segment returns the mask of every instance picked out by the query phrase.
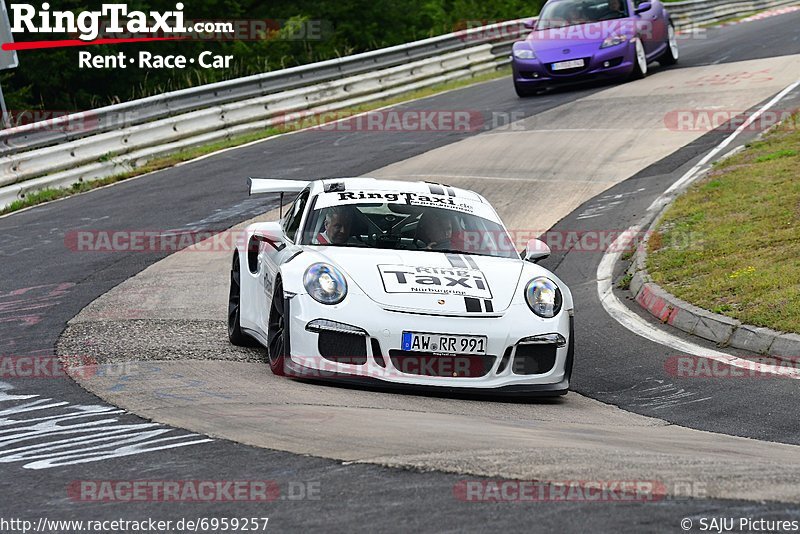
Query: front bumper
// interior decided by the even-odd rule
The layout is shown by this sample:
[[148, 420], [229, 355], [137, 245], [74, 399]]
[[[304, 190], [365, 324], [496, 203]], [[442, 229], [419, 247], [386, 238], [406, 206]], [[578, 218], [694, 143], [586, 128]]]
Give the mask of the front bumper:
[[582, 56], [566, 56], [558, 61], [584, 59], [585, 67], [563, 71], [554, 71], [551, 63], [544, 63], [537, 58], [528, 60], [512, 57], [511, 61], [514, 81], [521, 86], [533, 88], [543, 88], [551, 86], [582, 83], [595, 80], [612, 79], [627, 77], [633, 72], [635, 64], [635, 46], [631, 41], [623, 44], [599, 50], [590, 57]]
[[[307, 295], [297, 295], [288, 301], [290, 309], [290, 357], [286, 363], [286, 375], [309, 379], [335, 379], [344, 383], [370, 384], [376, 386], [408, 386], [436, 391], [457, 391], [511, 395], [532, 395], [555, 396], [568, 391], [574, 350], [572, 316], [564, 310], [554, 319], [543, 319], [534, 315], [525, 304], [515, 304], [501, 314], [479, 317], [451, 317], [399, 312], [386, 310], [364, 295], [350, 294], [343, 303], [332, 307], [319, 304]], [[403, 331], [487, 336], [487, 356], [468, 356], [402, 352]], [[564, 340], [563, 347], [553, 343], [527, 344], [523, 349], [520, 340], [547, 334], [559, 334]], [[329, 334], [309, 325], [319, 325], [321, 320], [332, 328], [337, 324], [350, 326], [339, 330], [351, 330], [343, 338], [340, 333]], [[348, 344], [364, 349], [356, 351], [331, 347], [342, 347]]]

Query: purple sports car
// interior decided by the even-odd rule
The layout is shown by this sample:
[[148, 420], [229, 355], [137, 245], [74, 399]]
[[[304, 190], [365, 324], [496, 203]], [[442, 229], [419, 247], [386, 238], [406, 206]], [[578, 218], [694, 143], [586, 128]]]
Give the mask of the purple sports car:
[[679, 56], [675, 30], [669, 14], [659, 0], [549, 0], [544, 6], [538, 19], [524, 25], [533, 30], [525, 40], [514, 43], [512, 51], [512, 64], [514, 84], [518, 96], [529, 96], [547, 87], [563, 83], [574, 83], [593, 79], [622, 78], [638, 79], [646, 76], [649, 62], [657, 61], [663, 65], [676, 64]]

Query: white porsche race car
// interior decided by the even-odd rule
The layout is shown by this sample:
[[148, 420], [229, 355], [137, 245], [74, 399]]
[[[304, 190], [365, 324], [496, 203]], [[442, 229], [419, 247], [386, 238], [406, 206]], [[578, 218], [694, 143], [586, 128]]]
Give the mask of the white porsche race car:
[[272, 372], [281, 375], [476, 392], [554, 396], [568, 392], [574, 352], [573, 301], [569, 289], [552, 273], [535, 263], [551, 254], [546, 244], [533, 239], [522, 254], [516, 252], [509, 234], [492, 206], [479, 194], [441, 184], [385, 181], [368, 178], [347, 178], [305, 182], [251, 178], [250, 193], [297, 193], [295, 201], [279, 222], [251, 224], [232, 261], [228, 322], [229, 341], [240, 346], [256, 341], [266, 348]]

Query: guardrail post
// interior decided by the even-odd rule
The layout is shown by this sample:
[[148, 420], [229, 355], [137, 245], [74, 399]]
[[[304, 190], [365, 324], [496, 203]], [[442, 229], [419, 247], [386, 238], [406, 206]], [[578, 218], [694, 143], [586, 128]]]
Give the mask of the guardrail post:
[[2, 119], [2, 128], [10, 128], [11, 124], [6, 105], [2, 88], [2, 84], [0, 81], [0, 110], [2, 114], [1, 121]]

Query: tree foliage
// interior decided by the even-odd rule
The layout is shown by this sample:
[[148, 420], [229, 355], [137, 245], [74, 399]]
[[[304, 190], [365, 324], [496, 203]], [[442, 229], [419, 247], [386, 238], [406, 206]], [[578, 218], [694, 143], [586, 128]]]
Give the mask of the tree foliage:
[[[10, 109], [76, 110], [86, 109], [178, 89], [366, 51], [454, 31], [473, 21], [499, 21], [537, 14], [544, 0], [525, 1], [517, 0], [405, 0], [401, 2], [386, 2], [367, 0], [271, 0], [267, 3], [251, 0], [184, 0], [184, 13], [187, 20], [269, 20], [273, 29], [279, 21], [281, 29], [260, 39], [232, 41], [204, 41], [190, 40], [21, 51], [19, 67], [2, 78]], [[177, 54], [192, 58], [207, 50], [217, 54], [234, 55], [231, 69], [203, 69], [194, 65], [185, 69], [142, 69], [129, 65], [123, 69], [79, 69], [78, 50], [86, 50], [96, 54], [114, 54], [122, 50], [131, 58], [143, 50], [162, 55]], [[174, 8], [175, 1], [153, 0], [131, 0], [128, 4], [130, 10], [165, 12]], [[99, 8], [101, 3], [82, 0], [60, 0], [51, 3], [52, 9], [76, 11]], [[75, 36], [24, 33], [15, 35], [16, 41], [48, 40]], [[302, 39], [302, 25], [315, 24], [322, 29], [321, 38]]]

